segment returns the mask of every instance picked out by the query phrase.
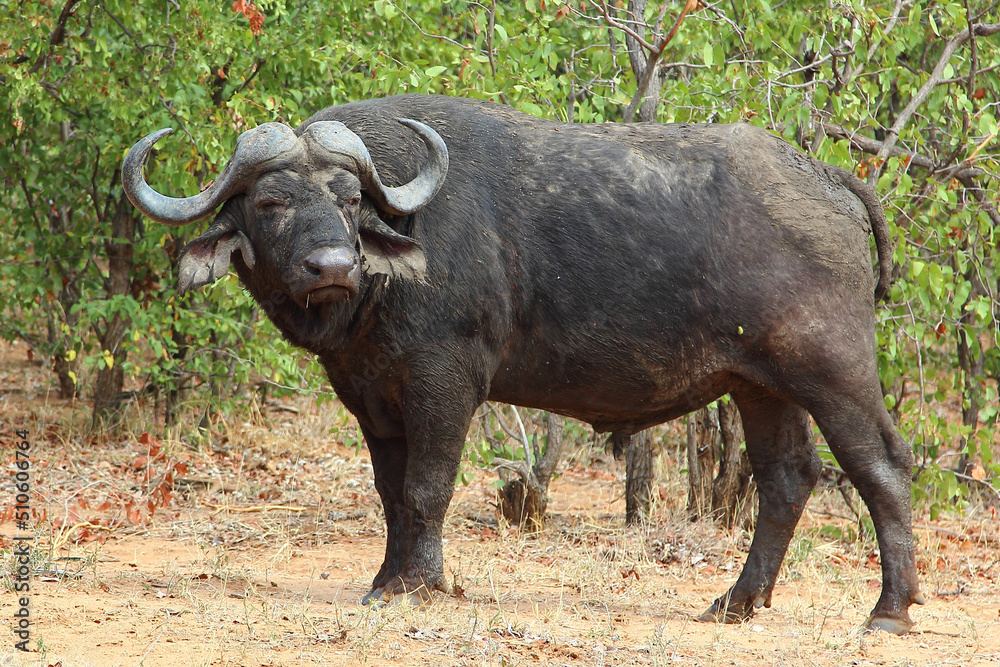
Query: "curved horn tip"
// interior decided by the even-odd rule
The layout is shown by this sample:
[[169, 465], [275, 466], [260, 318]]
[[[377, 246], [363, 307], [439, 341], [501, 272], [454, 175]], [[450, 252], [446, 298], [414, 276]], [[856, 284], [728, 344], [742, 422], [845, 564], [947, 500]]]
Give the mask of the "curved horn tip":
[[133, 145], [123, 159], [121, 169], [121, 181], [124, 193], [139, 212], [152, 219], [170, 226], [180, 226], [199, 219], [210, 213], [218, 202], [218, 197], [212, 197], [217, 188], [210, 188], [198, 195], [186, 198], [174, 198], [163, 195], [152, 189], [144, 179], [143, 168], [156, 142], [163, 137], [173, 132], [173, 128], [164, 128], [148, 134]]
[[[133, 170], [139, 166], [138, 162], [145, 163], [154, 144], [167, 135], [173, 133], [173, 128], [164, 128], [148, 134], [134, 144], [127, 152], [123, 160], [122, 169], [123, 175], [129, 170]], [[138, 176], [141, 178], [141, 171]]]
[[437, 151], [441, 160], [441, 166], [442, 172], [447, 172], [448, 164], [448, 148], [446, 143], [439, 133], [431, 127], [424, 123], [412, 119], [404, 118], [396, 118], [398, 122], [409, 128], [419, 135], [429, 149]]
[[427, 129], [433, 132], [434, 130], [427, 125], [419, 121], [407, 118], [397, 118], [396, 120], [403, 125], [415, 130], [423, 129]]
[[173, 128], [168, 127], [154, 132], [147, 135], [149, 139], [150, 137], [154, 142], [163, 137], [173, 133]]
[[137, 141], [137, 146], [144, 143], [150, 147], [164, 137], [173, 133], [173, 128], [168, 127], [149, 133], [138, 142]]

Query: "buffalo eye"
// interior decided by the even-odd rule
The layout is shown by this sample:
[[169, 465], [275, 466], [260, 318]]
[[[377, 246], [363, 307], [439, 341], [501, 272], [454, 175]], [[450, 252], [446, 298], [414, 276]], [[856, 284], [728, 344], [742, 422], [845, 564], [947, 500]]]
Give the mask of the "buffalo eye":
[[360, 195], [358, 195], [348, 200], [348, 205], [352, 206], [356, 206], [360, 204], [361, 199]]
[[266, 214], [276, 213], [287, 207], [287, 201], [278, 199], [266, 199], [256, 203], [256, 207], [259, 212]]

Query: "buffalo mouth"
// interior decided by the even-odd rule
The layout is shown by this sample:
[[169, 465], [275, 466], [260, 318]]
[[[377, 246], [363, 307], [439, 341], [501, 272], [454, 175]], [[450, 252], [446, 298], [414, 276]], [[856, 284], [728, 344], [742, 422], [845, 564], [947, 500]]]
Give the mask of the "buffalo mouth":
[[316, 305], [337, 302], [345, 300], [353, 295], [355, 291], [346, 286], [336, 285], [328, 285], [313, 289], [306, 294], [305, 303], [307, 308], [315, 303]]

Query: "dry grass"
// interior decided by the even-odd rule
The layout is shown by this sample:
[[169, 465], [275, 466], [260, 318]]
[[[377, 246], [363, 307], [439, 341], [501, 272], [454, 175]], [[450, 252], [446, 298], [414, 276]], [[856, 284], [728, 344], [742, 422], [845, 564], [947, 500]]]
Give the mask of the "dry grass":
[[[644, 527], [624, 528], [623, 468], [585, 445], [578, 445], [551, 486], [550, 520], [543, 532], [528, 535], [497, 521], [492, 505], [491, 475], [480, 473], [473, 484], [458, 489], [445, 525], [445, 558], [457, 593], [416, 608], [403, 604], [364, 608], [358, 603], [380, 564], [384, 545], [384, 526], [367, 456], [340, 444], [353, 427], [342, 408], [292, 401], [299, 414], [271, 408], [250, 410], [250, 419], [218, 423], [212, 439], [199, 443], [164, 438], [156, 456], [142, 439], [148, 423], [108, 438], [86, 439], [86, 410], [44, 396], [40, 370], [11, 365], [0, 371], [0, 438], [14, 427], [29, 427], [34, 436], [33, 503], [37, 512], [32, 612], [37, 653], [14, 653], [12, 634], [0, 646], [0, 665], [373, 665], [830, 665], [1000, 664], [1000, 552], [976, 538], [998, 533], [996, 517], [984, 512], [933, 523], [917, 516], [918, 558], [927, 605], [912, 610], [919, 632], [902, 638], [858, 631], [878, 595], [880, 575], [874, 541], [833, 539], [830, 533], [857, 534], [857, 525], [829, 515], [846, 511], [838, 494], [817, 492], [790, 548], [772, 607], [741, 626], [716, 626], [692, 620], [738, 575], [749, 545], [747, 534], [684, 520], [685, 480], [669, 451], [661, 457], [654, 520]], [[175, 470], [171, 498], [131, 521], [122, 499], [143, 503], [168, 470]], [[0, 606], [14, 609], [8, 567], [5, 571]], [[26, 379], [23, 392], [3, 392], [15, 371]], [[72, 528], [83, 522], [103, 525], [103, 529]]]

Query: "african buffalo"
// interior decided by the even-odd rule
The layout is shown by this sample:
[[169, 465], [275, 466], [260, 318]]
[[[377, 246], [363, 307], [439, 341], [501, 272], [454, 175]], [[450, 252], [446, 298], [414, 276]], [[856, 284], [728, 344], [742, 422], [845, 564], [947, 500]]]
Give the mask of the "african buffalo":
[[[142, 167], [163, 130], [138, 141], [123, 163], [123, 185], [135, 206], [152, 219], [180, 226], [206, 217], [223, 204], [205, 233], [187, 245], [178, 263], [181, 291], [213, 282], [233, 265], [241, 281], [288, 340], [318, 355], [338, 396], [357, 418], [367, 441], [387, 524], [386, 557], [364, 602], [410, 593], [425, 599], [433, 589], [445, 591], [441, 534], [470, 420], [486, 399], [553, 411], [591, 423], [596, 430], [631, 433], [682, 415], [730, 392], [746, 426], [747, 450], [759, 491], [759, 518], [750, 553], [738, 581], [700, 617], [704, 620], [739, 621], [770, 602], [780, 564], [821, 467], [808, 422], [811, 415], [872, 513], [882, 557], [883, 587], [867, 625], [902, 634], [911, 628], [908, 605], [921, 602], [911, 535], [911, 453], [884, 407], [875, 361], [874, 304], [888, 287], [892, 256], [886, 221], [874, 192], [849, 173], [816, 161], [764, 130], [747, 125], [567, 124], [536, 118], [493, 103], [436, 96], [405, 95], [326, 108], [294, 130], [272, 122], [244, 133], [222, 175], [202, 194], [177, 200], [156, 193], [143, 180]], [[877, 245], [879, 278], [874, 284], [869, 234]]]

